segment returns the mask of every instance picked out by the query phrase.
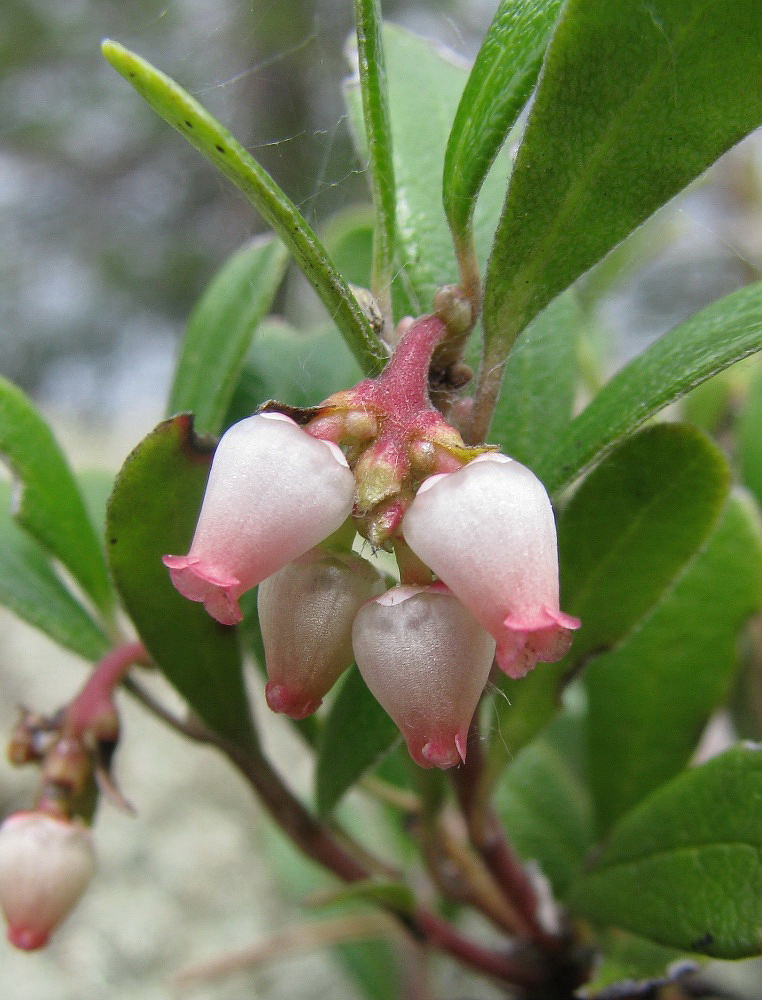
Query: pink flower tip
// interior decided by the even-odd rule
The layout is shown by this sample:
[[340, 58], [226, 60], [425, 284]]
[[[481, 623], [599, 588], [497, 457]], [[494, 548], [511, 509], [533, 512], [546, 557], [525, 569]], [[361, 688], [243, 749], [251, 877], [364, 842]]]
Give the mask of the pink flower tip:
[[302, 719], [314, 713], [322, 703], [322, 699], [306, 696], [296, 688], [281, 684], [270, 682], [265, 687], [265, 694], [268, 706], [274, 712], [284, 714], [295, 720]]
[[458, 733], [452, 740], [438, 739], [428, 739], [418, 753], [409, 742], [408, 746], [412, 756], [421, 767], [428, 768], [436, 767], [442, 769], [447, 769], [465, 762], [466, 756], [466, 738], [464, 733]]
[[241, 593], [239, 580], [233, 576], [224, 577], [204, 566], [200, 557], [188, 555], [183, 556], [165, 555], [162, 560], [164, 564], [170, 571], [170, 577], [174, 586], [182, 596], [192, 601], [203, 604], [209, 614], [223, 625], [234, 625], [240, 623], [242, 616], [237, 600]]
[[50, 934], [25, 927], [19, 927], [9, 926], [7, 932], [7, 940], [15, 947], [20, 950], [27, 951], [34, 951], [46, 946], [50, 938]]
[[581, 626], [580, 619], [547, 606], [541, 606], [533, 617], [518, 615], [508, 615], [503, 622], [504, 633], [497, 644], [496, 659], [499, 667], [512, 679], [521, 679], [539, 662], [557, 662], [568, 652], [572, 641], [572, 632]]

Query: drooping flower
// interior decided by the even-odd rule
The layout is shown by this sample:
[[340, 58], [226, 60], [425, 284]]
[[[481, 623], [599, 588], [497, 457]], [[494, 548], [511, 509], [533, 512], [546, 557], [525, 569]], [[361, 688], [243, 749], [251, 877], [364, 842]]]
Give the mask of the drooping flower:
[[455, 472], [434, 476], [424, 482], [403, 519], [403, 534], [410, 547], [456, 595], [497, 642], [497, 663], [512, 678], [522, 677], [539, 661], [551, 662], [562, 658], [571, 644], [571, 631], [579, 627], [579, 620], [560, 611], [556, 530], [551, 504], [543, 484], [528, 468], [502, 455], [487, 452]]
[[399, 727], [413, 759], [422, 767], [448, 768], [465, 759], [468, 728], [489, 674], [495, 651], [495, 642], [466, 609], [441, 583], [428, 586], [397, 586], [364, 605], [357, 615], [353, 630], [353, 646], [358, 667], [369, 689]]
[[314, 549], [263, 581], [258, 589], [258, 609], [269, 681], [266, 687], [266, 698], [271, 709], [301, 719], [317, 710], [323, 697], [353, 660], [351, 637], [353, 619], [362, 605], [385, 588], [383, 578], [368, 561], [350, 552], [338, 555]]
[[189, 600], [203, 602], [209, 613], [222, 624], [234, 624], [242, 619], [237, 599], [245, 592], [310, 549], [340, 527], [353, 508], [354, 478], [339, 447], [306, 434], [292, 419], [278, 412], [251, 416], [232, 426], [223, 436], [216, 450], [191, 549], [186, 556], [170, 555], [163, 557], [176, 589]]
[[0, 827], [0, 903], [8, 925], [8, 940], [22, 950], [33, 950], [44, 946], [52, 933], [73, 908], [86, 889], [95, 871], [95, 855], [89, 830], [81, 824], [39, 812], [30, 811], [11, 814]]

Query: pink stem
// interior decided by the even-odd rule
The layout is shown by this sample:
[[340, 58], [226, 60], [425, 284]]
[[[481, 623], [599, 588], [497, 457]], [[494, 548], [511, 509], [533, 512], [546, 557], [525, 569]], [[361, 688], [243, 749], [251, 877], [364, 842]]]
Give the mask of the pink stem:
[[422, 407], [429, 405], [428, 392], [428, 375], [434, 350], [448, 332], [446, 325], [435, 315], [426, 315], [415, 320], [400, 342], [386, 368], [378, 379], [378, 387], [384, 394], [397, 400], [408, 410], [413, 404]]
[[137, 641], [122, 644], [113, 649], [96, 664], [89, 678], [79, 693], [68, 707], [66, 712], [67, 728], [72, 736], [81, 735], [91, 724], [94, 718], [103, 710], [112, 707], [113, 692], [132, 665], [141, 664], [146, 665], [151, 661], [143, 644]]

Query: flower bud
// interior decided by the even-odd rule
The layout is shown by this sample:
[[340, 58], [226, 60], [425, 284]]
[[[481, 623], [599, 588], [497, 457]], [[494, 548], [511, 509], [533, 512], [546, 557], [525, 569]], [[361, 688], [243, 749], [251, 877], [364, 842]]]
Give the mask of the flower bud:
[[249, 417], [232, 426], [222, 437], [216, 450], [194, 538], [188, 556], [164, 556], [174, 586], [188, 599], [203, 603], [210, 614], [223, 624], [234, 624], [242, 619], [237, 600], [242, 594], [326, 538], [351, 514], [355, 480], [340, 449], [336, 445], [314, 438], [283, 413], [267, 413]]
[[425, 481], [403, 518], [403, 534], [409, 546], [454, 593], [497, 641], [497, 663], [511, 677], [520, 678], [540, 661], [551, 662], [559, 659], [569, 650], [571, 631], [579, 627], [579, 620], [560, 611], [556, 531], [551, 503], [541, 482], [528, 468], [502, 455], [487, 452], [456, 472], [432, 477]]
[[447, 768], [465, 760], [468, 728], [489, 674], [495, 651], [495, 642], [462, 605], [441, 583], [426, 587], [398, 586], [363, 606], [356, 617], [353, 630], [353, 646], [358, 667], [369, 689], [399, 727], [413, 759], [421, 766]]
[[362, 604], [384, 590], [384, 580], [371, 564], [355, 554], [335, 555], [315, 549], [278, 571], [260, 584], [258, 592], [258, 609], [269, 681], [266, 688], [267, 701], [273, 711], [282, 712], [293, 718], [302, 718], [314, 712], [340, 675], [353, 661], [351, 637], [353, 620]]
[[33, 950], [45, 946], [51, 934], [73, 908], [88, 886], [95, 869], [95, 858], [90, 831], [83, 825], [40, 812], [19, 812], [8, 817], [0, 828], [0, 903], [8, 925], [7, 939], [15, 946], [24, 950]]

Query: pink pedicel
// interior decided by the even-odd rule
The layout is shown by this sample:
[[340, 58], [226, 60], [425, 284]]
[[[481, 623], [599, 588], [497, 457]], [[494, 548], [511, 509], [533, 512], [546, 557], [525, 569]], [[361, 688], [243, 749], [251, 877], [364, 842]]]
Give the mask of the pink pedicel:
[[467, 732], [493, 662], [496, 643], [466, 609], [441, 583], [430, 587], [400, 586], [365, 604], [356, 617], [353, 632], [353, 646], [358, 667], [371, 692], [399, 727], [413, 759], [422, 767], [449, 768], [465, 760]]
[[22, 950], [35, 950], [46, 945], [52, 933], [71, 911], [86, 889], [95, 871], [95, 855], [89, 830], [81, 824], [39, 812], [30, 811], [11, 814], [0, 827], [0, 903], [8, 925], [7, 937], [11, 944]]
[[230, 427], [217, 446], [191, 549], [187, 555], [166, 555], [163, 560], [178, 591], [188, 599], [204, 604], [210, 615], [223, 624], [232, 625], [242, 620], [238, 602], [241, 595], [333, 533], [351, 513], [355, 480], [339, 447], [308, 435], [289, 417], [275, 412], [251, 416]]
[[385, 589], [383, 578], [371, 564], [354, 553], [332, 554], [315, 548], [260, 583], [258, 594], [258, 609], [269, 681], [266, 687], [266, 699], [271, 709], [297, 719], [312, 714], [320, 705], [324, 696], [353, 661], [351, 637], [354, 617], [365, 602]]
[[521, 678], [540, 661], [555, 662], [567, 652], [579, 620], [560, 611], [556, 531], [552, 508], [545, 487], [528, 468], [502, 455], [487, 452], [456, 472], [432, 477], [423, 484], [406, 513], [401, 530], [411, 550], [431, 568], [497, 641], [497, 663], [511, 678]]

